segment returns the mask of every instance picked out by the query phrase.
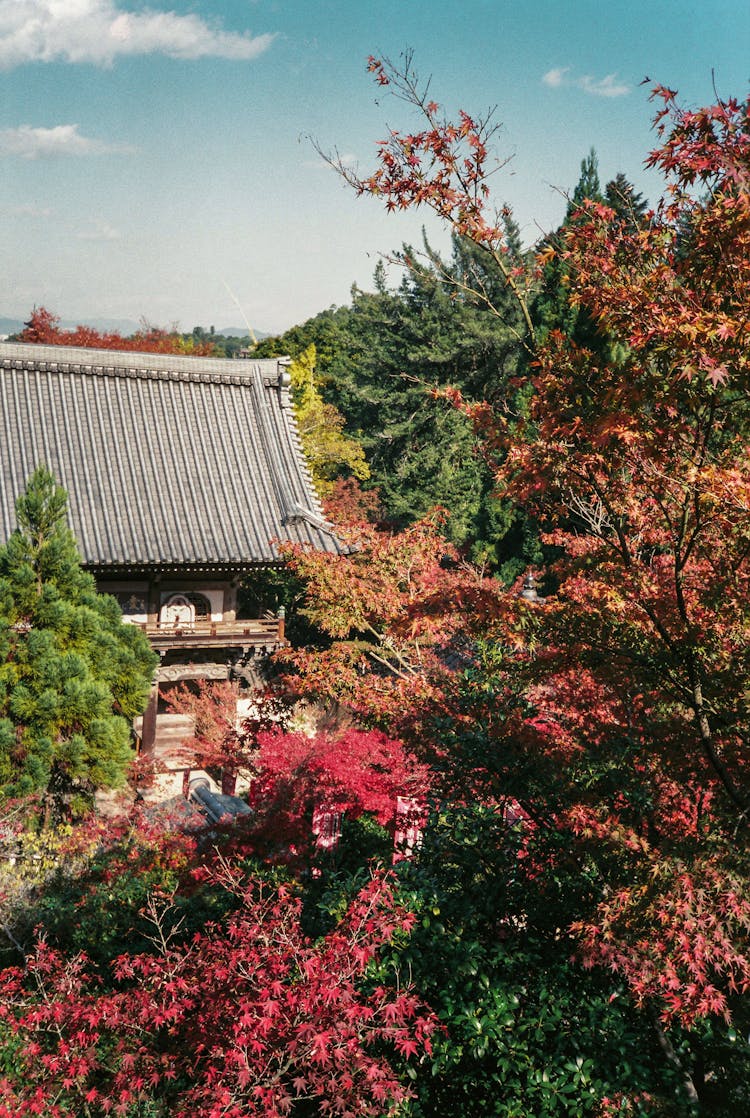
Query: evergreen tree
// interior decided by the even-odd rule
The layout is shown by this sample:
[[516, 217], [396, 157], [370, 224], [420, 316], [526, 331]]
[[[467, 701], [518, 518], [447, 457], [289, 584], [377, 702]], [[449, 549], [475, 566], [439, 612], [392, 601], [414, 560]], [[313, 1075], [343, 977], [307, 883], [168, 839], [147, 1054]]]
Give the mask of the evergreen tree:
[[587, 203], [604, 203], [615, 211], [613, 223], [627, 232], [634, 232], [644, 224], [648, 204], [621, 172], [602, 189], [599, 175], [597, 155], [593, 147], [581, 162], [579, 179], [568, 201], [565, 219], [560, 227], [540, 244], [539, 249], [544, 257], [546, 249], [551, 250], [543, 268], [541, 285], [532, 311], [542, 339], [558, 329], [577, 344], [607, 357], [611, 356], [612, 339], [605, 336], [584, 307], [571, 304], [569, 267], [565, 259], [566, 244], [570, 234], [587, 219], [586, 209]]
[[586, 201], [603, 202], [598, 165], [598, 159], [595, 149], [592, 147], [586, 157], [581, 161], [579, 178], [568, 204], [566, 216], [566, 222], [570, 222], [576, 213]]
[[647, 209], [647, 204], [641, 193], [637, 192], [624, 174], [618, 173], [614, 179], [609, 181], [605, 188], [605, 201], [615, 211], [616, 219], [626, 232], [633, 233], [644, 226]]
[[[439, 504], [450, 510], [447, 533], [452, 542], [470, 548], [477, 559], [486, 559], [512, 577], [529, 558], [520, 558], [521, 525], [514, 513], [494, 498], [491, 468], [476, 454], [477, 442], [470, 419], [439, 394], [440, 389], [455, 386], [469, 399], [490, 399], [500, 405], [507, 398], [509, 381], [522, 369], [524, 328], [519, 309], [497, 267], [466, 238], [455, 237], [451, 257], [445, 261], [427, 242], [419, 252], [406, 244], [397, 255], [405, 274], [397, 289], [388, 289], [383, 265], [376, 268], [373, 293], [353, 288], [351, 306], [328, 310], [277, 338], [260, 343], [258, 356], [288, 353], [297, 358], [311, 342], [316, 348], [318, 381], [322, 395], [345, 417], [347, 433], [361, 443], [387, 519], [399, 528], [413, 522]], [[517, 231], [509, 229], [510, 252], [523, 262]]]
[[397, 292], [355, 292], [349, 326], [350, 345], [332, 367], [330, 390], [363, 445], [388, 518], [400, 527], [414, 521], [438, 504], [450, 508], [449, 536], [459, 544], [472, 538], [484, 487], [483, 467], [475, 454], [475, 441], [470, 422], [447, 401], [433, 394], [436, 388], [462, 383], [472, 365], [476, 368], [478, 357], [469, 332], [460, 330], [465, 310], [451, 295], [435, 267], [417, 262], [416, 255], [406, 248], [411, 265]]
[[295, 359], [312, 343], [316, 348], [316, 368], [318, 376], [324, 378], [328, 375], [331, 364], [341, 350], [346, 348], [348, 341], [348, 324], [351, 310], [348, 306], [340, 307], [332, 306], [302, 323], [291, 327], [281, 335], [264, 338], [254, 348], [252, 354], [253, 358], [269, 358], [283, 356], [290, 356]]
[[25, 493], [16, 501], [18, 527], [0, 553], [0, 796], [46, 793], [58, 812], [80, 810], [96, 788], [120, 785], [131, 758], [130, 723], [144, 709], [156, 657], [138, 628], [124, 624], [115, 598], [97, 594], [93, 577], [83, 571], [75, 540], [65, 521], [67, 495], [47, 469], [39, 466], [30, 478]]

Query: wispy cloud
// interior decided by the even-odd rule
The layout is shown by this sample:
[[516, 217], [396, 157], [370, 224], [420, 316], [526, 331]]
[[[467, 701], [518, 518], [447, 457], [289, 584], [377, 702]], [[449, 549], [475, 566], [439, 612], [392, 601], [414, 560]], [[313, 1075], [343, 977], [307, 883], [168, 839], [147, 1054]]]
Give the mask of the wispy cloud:
[[77, 157], [113, 153], [130, 153], [133, 149], [125, 145], [108, 143], [81, 135], [78, 124], [58, 125], [52, 128], [34, 127], [25, 124], [16, 128], [0, 130], [0, 156], [18, 156], [25, 159], [35, 159], [52, 157], [71, 156]]
[[609, 74], [600, 79], [594, 79], [589, 76], [582, 77], [578, 83], [584, 91], [591, 94], [608, 98], [624, 96], [631, 92], [631, 87], [626, 83], [618, 79], [617, 74]]
[[143, 7], [138, 11], [125, 11], [113, 0], [0, 0], [0, 68], [9, 69], [24, 63], [62, 61], [108, 66], [119, 56], [159, 53], [181, 59], [194, 59], [210, 56], [241, 60], [255, 59], [270, 46], [275, 35], [226, 32], [216, 21], [208, 21], [195, 14], [185, 14]]
[[100, 219], [92, 219], [91, 224], [78, 233], [78, 239], [88, 241], [95, 241], [99, 242], [104, 241], [110, 242], [122, 239], [122, 233], [108, 223]]
[[27, 203], [9, 208], [9, 214], [14, 217], [37, 219], [44, 219], [50, 217], [53, 212], [51, 208], [39, 206], [33, 203]]
[[608, 74], [602, 78], [594, 78], [589, 75], [578, 76], [573, 74], [570, 67], [552, 68], [543, 75], [542, 82], [551, 88], [572, 87], [578, 88], [590, 95], [610, 98], [623, 96], [630, 93], [632, 87], [619, 79], [615, 73]]

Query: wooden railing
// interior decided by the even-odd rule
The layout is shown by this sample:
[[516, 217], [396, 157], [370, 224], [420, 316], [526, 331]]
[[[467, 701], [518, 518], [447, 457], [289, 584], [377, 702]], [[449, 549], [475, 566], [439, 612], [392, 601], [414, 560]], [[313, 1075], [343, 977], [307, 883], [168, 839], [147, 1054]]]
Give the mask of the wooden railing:
[[193, 623], [166, 625], [145, 623], [140, 626], [156, 650], [180, 647], [198, 647], [265, 646], [271, 648], [285, 643], [283, 617], [272, 617], [255, 620], [213, 621], [197, 621]]

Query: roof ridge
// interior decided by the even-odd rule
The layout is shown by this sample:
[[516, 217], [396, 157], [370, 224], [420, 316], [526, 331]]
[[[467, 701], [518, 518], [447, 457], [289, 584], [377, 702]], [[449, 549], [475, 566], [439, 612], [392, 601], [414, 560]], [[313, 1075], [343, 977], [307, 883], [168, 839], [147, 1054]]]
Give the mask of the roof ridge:
[[287, 360], [283, 357], [263, 359], [245, 358], [241, 359], [198, 357], [124, 350], [90, 349], [78, 347], [38, 345], [31, 343], [0, 343], [0, 368], [85, 375], [202, 382], [209, 383], [246, 384], [257, 376], [256, 368], [269, 387], [279, 383], [285, 372]]

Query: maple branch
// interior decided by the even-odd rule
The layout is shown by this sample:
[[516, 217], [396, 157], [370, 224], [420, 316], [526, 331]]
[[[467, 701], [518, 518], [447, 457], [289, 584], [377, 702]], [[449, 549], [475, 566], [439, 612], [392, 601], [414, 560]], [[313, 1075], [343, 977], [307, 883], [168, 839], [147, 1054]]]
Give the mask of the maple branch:
[[392, 653], [402, 670], [401, 672], [394, 666], [392, 662], [380, 656], [373, 650], [368, 650], [368, 655], [377, 662], [387, 667], [402, 678], [407, 679], [418, 674], [418, 670], [411, 665], [396, 648], [392, 640], [383, 633], [378, 632], [369, 622], [365, 622], [365, 630], [371, 634], [382, 648]]
[[[512, 294], [524, 320], [526, 335], [517, 335], [522, 345], [533, 355], [536, 351], [536, 333], [527, 298], [520, 286], [514, 268], [506, 261], [507, 247], [502, 221], [509, 213], [507, 206], [495, 211], [493, 225], [484, 218], [484, 211], [489, 190], [487, 180], [508, 163], [509, 159], [497, 160], [493, 169], [485, 167], [489, 145], [502, 126], [493, 122], [494, 108], [476, 122], [462, 111], [459, 125], [438, 119], [438, 104], [427, 100], [430, 81], [422, 84], [413, 68], [413, 52], [405, 51], [401, 68], [386, 57], [381, 60], [370, 58], [368, 68], [379, 84], [419, 113], [426, 126], [423, 133], [403, 135], [391, 128], [388, 140], [380, 143], [380, 168], [365, 179], [341, 157], [337, 150], [327, 152], [316, 139], [309, 137], [316, 152], [357, 195], [385, 196], [388, 210], [426, 206], [451, 227], [456, 234], [468, 237], [497, 267], [505, 285]], [[461, 143], [466, 143], [472, 154], [459, 156]], [[422, 167], [422, 156], [427, 159], [427, 170]], [[488, 299], [485, 305], [498, 313]]]
[[[675, 553], [676, 565], [681, 571], [685, 568], [699, 537], [703, 522], [698, 484], [694, 482], [686, 491], [679, 538]], [[716, 410], [714, 397], [709, 404], [709, 413], [704, 427], [697, 426], [695, 435], [696, 449], [693, 458], [697, 477], [705, 465], [708, 454], [709, 441], [713, 428]], [[680, 548], [687, 532], [688, 504], [692, 506], [694, 526], [679, 562]]]
[[155, 933], [144, 937], [154, 945], [162, 956], [166, 959], [171, 949], [171, 943], [177, 936], [187, 917], [183, 914], [166, 933], [165, 930], [165, 918], [168, 912], [176, 910], [173, 891], [170, 899], [163, 899], [161, 905], [157, 904], [157, 896], [151, 891], [148, 895], [144, 914], [149, 923], [153, 925]]
[[570, 488], [566, 501], [566, 507], [581, 520], [584, 525], [588, 528], [589, 532], [604, 542], [606, 529], [610, 533], [616, 533], [616, 530], [610, 518], [610, 514], [601, 498], [597, 495], [595, 501], [587, 500]]
[[717, 752], [704, 702], [702, 684], [695, 655], [689, 651], [687, 658], [687, 669], [690, 682], [691, 705], [697, 722], [702, 747], [706, 756], [733, 804], [740, 812], [742, 818], [746, 819], [750, 804], [739, 792], [726, 767]]
[[27, 952], [23, 945], [18, 941], [8, 925], [7, 921], [3, 921], [2, 926], [3, 932], [13, 947], [15, 947], [21, 955], [24, 960], [26, 960]]
[[621, 518], [616, 513], [604, 490], [599, 483], [589, 467], [585, 467], [583, 475], [607, 514], [609, 524], [617, 537], [621, 556], [626, 567], [630, 567], [633, 561], [629, 546], [622, 525]]
[[700, 1099], [693, 1080], [678, 1056], [665, 1031], [654, 1008], [650, 1004], [649, 1009], [652, 1022], [660, 1046], [666, 1057], [668, 1062], [680, 1076], [686, 1094], [692, 1106], [699, 1107]]

